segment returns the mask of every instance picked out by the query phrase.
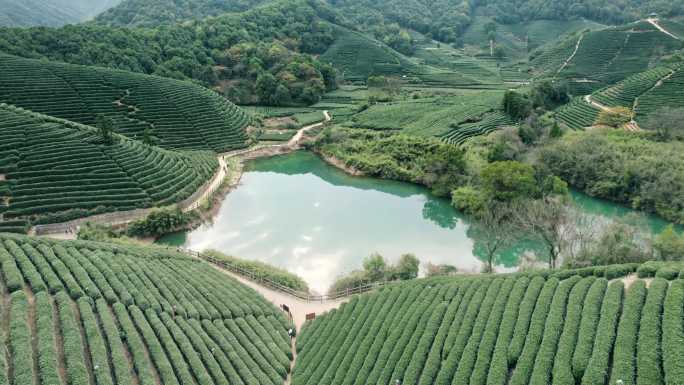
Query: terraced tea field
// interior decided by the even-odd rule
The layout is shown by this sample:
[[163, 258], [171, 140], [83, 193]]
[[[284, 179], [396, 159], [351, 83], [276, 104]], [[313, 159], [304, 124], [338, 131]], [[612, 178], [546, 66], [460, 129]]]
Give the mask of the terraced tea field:
[[485, 113], [499, 108], [501, 98], [503, 94], [501, 91], [484, 91], [476, 92], [463, 92], [458, 96], [439, 97], [401, 101], [388, 104], [377, 104], [352, 117], [351, 124], [356, 127], [380, 130], [402, 130], [406, 133], [429, 136], [440, 136], [452, 131], [452, 126], [476, 121]]
[[26, 59], [0, 54], [0, 101], [48, 115], [92, 126], [98, 125], [97, 116], [102, 115], [109, 119], [115, 131], [131, 138], [141, 138], [145, 129], [150, 129], [162, 147], [173, 149], [213, 150], [219, 153], [247, 146], [245, 128], [250, 123], [248, 115], [236, 106], [214, 92], [200, 86], [187, 82], [108, 69]]
[[96, 128], [31, 112], [0, 103], [0, 135], [3, 139], [0, 145], [0, 172], [4, 177], [0, 184], [0, 196], [4, 197], [0, 210], [4, 220], [0, 224], [0, 230], [23, 231], [29, 223], [34, 224], [60, 222], [100, 213], [130, 210], [147, 207], [171, 205], [190, 196], [213, 176], [219, 165], [214, 153], [208, 151], [196, 152], [175, 152], [145, 145], [114, 133], [113, 144], [106, 144]]
[[[570, 80], [575, 88], [575, 94], [590, 92], [619, 81], [631, 75], [648, 70], [652, 63], [665, 53], [681, 49], [684, 43], [660, 31], [646, 20], [619, 27], [612, 27], [596, 31], [592, 31], [569, 37], [554, 47], [550, 48], [534, 59], [531, 63], [540, 76], [555, 76]], [[579, 36], [583, 36], [578, 44]]]
[[[563, 272], [548, 275], [445, 278], [394, 285], [371, 294], [361, 296], [305, 326], [297, 342], [298, 358], [292, 381], [293, 385], [366, 384], [440, 385], [459, 384], [487, 385], [522, 384], [680, 384], [684, 376], [684, 324], [684, 281], [662, 269], [639, 268], [640, 276], [648, 277], [655, 273], [658, 277], [649, 281], [639, 279], [627, 285], [617, 278], [635, 270], [634, 264]], [[679, 272], [681, 264], [673, 269]]]
[[203, 262], [187, 256], [158, 249], [85, 242], [61, 242], [21, 236], [0, 235], [0, 257], [3, 290], [2, 313], [2, 358], [0, 362], [0, 383], [21, 385], [42, 384], [138, 384], [142, 385], [169, 384], [223, 384], [280, 385], [287, 377], [292, 357], [287, 329], [288, 325], [277, 308], [267, 302], [254, 291]]

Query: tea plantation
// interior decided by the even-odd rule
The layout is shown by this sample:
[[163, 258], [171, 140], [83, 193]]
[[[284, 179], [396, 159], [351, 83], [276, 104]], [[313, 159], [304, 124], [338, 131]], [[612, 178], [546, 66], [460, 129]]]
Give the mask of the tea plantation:
[[161, 147], [172, 149], [212, 150], [220, 153], [247, 146], [245, 129], [249, 122], [249, 115], [216, 93], [200, 86], [187, 82], [108, 69], [35, 60], [0, 54], [0, 102], [11, 104], [44, 114], [94, 126], [98, 124], [98, 115], [102, 115], [109, 119], [115, 131], [126, 136], [140, 139], [145, 129], [149, 129], [158, 140]]
[[[683, 47], [682, 41], [665, 34], [645, 20], [622, 26], [581, 33], [572, 36], [533, 59], [531, 63], [540, 76], [548, 76], [559, 77], [570, 80], [576, 94], [585, 94], [621, 80], [631, 75], [648, 70], [652, 63], [664, 54], [673, 52]], [[673, 27], [679, 23], [672, 22]]]
[[214, 176], [219, 166], [214, 153], [208, 151], [196, 152], [176, 152], [149, 146], [114, 133], [111, 144], [106, 144], [96, 128], [32, 112], [0, 103], [0, 173], [3, 177], [0, 181], [0, 214], [5, 218], [0, 223], [0, 230], [24, 231], [29, 224], [60, 222], [99, 213], [173, 204], [188, 197]]
[[3, 329], [2, 347], [3, 357], [0, 361], [0, 383], [21, 385], [42, 384], [149, 384], [281, 384], [289, 371], [291, 353], [286, 323], [280, 311], [255, 292], [205, 263], [187, 256], [154, 248], [141, 248], [75, 241], [65, 242], [0, 234], [0, 259], [2, 274], [3, 297], [1, 314]]
[[556, 272], [549, 275], [511, 275], [429, 279], [391, 286], [371, 294], [361, 296], [305, 326], [297, 342], [298, 358], [291, 384], [340, 384], [357, 385], [378, 384], [428, 385], [469, 384], [477, 385], [516, 384], [617, 384], [683, 384], [684, 377], [684, 283], [681, 264], [668, 266], [641, 265], [636, 272], [641, 277], [654, 277], [625, 284], [619, 277], [634, 271], [637, 265], [623, 265]]

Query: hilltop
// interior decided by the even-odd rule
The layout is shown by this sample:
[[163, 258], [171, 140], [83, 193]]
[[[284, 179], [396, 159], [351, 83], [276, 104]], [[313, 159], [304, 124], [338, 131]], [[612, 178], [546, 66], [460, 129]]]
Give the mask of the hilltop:
[[4, 85], [0, 91], [0, 102], [11, 104], [37, 112], [87, 125], [96, 126], [105, 124], [97, 119], [104, 116], [114, 131], [128, 137], [141, 140], [146, 130], [155, 140], [159, 146], [170, 149], [212, 150], [220, 153], [247, 146], [246, 126], [250, 123], [249, 116], [233, 104], [214, 92], [192, 83], [116, 70], [27, 59], [0, 54], [0, 82]]

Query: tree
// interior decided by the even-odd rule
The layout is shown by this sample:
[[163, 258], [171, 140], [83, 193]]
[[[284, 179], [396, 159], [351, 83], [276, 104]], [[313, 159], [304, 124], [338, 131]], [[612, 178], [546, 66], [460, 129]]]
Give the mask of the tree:
[[420, 263], [418, 259], [415, 255], [408, 253], [410, 254], [403, 254], [400, 258], [398, 263], [394, 270], [398, 279], [403, 280], [408, 280], [416, 278], [418, 275], [419, 267]]
[[684, 107], [675, 108], [667, 107], [663, 107], [648, 115], [647, 121], [643, 124], [644, 128], [655, 131], [663, 140], [678, 139], [684, 138]]
[[154, 137], [154, 127], [155, 127], [153, 123], [152, 123], [143, 130], [142, 139], [143, 144], [148, 145], [146, 146], [151, 146], [155, 145], [156, 141], [156, 137]]
[[533, 108], [533, 104], [528, 96], [512, 90], [509, 90], [505, 92], [502, 103], [502, 106], [504, 110], [508, 115], [517, 120], [522, 120], [529, 116]]
[[99, 133], [105, 145], [111, 145], [113, 142], [113, 126], [112, 121], [103, 114], [98, 114], [96, 118], [96, 125], [98, 128]]
[[364, 269], [370, 281], [379, 281], [384, 278], [387, 271], [387, 265], [384, 259], [381, 255], [377, 253], [373, 253], [368, 257], [364, 259], [363, 264]]
[[673, 225], [669, 225], [655, 238], [654, 247], [662, 260], [680, 260], [684, 259], [684, 234], [677, 234]]
[[492, 273], [495, 259], [500, 252], [509, 246], [515, 238], [514, 233], [515, 229], [511, 225], [512, 213], [509, 206], [505, 204], [498, 204], [482, 211], [477, 215], [477, 219], [469, 231], [474, 233], [475, 243], [475, 254], [483, 258], [485, 263], [484, 273]]
[[255, 87], [256, 87], [256, 92], [260, 102], [266, 104], [272, 104], [272, 98], [276, 91], [278, 84], [276, 78], [272, 74], [267, 72], [264, 72], [258, 75]]
[[429, 262], [426, 265], [426, 277], [445, 276], [456, 274], [458, 270], [455, 266], [446, 264], [441, 264], [437, 265]]
[[538, 186], [535, 177], [535, 170], [531, 165], [515, 161], [500, 161], [491, 163], [484, 167], [481, 173], [481, 182], [484, 191], [491, 200], [502, 202], [509, 202], [523, 198], [532, 198], [539, 197], [541, 191]]
[[512, 210], [515, 214], [515, 221], [522, 231], [533, 236], [544, 244], [547, 251], [548, 262], [551, 269], [556, 268], [559, 259], [563, 254], [574, 236], [574, 227], [573, 223], [574, 215], [573, 210], [561, 200], [556, 198], [548, 198], [524, 202], [516, 205]]
[[560, 127], [557, 121], [555, 119], [552, 127], [549, 133], [549, 136], [552, 138], [560, 138], [563, 134], [563, 132]]

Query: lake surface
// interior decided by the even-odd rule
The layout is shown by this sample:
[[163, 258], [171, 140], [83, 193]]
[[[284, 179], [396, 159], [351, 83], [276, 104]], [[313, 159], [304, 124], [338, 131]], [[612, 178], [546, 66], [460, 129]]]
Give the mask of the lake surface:
[[[199, 250], [214, 249], [242, 258], [258, 260], [287, 269], [301, 276], [315, 292], [324, 293], [337, 276], [361, 268], [362, 259], [377, 251], [392, 263], [405, 253], [413, 253], [424, 263], [451, 264], [463, 271], [480, 271], [482, 263], [478, 255], [483, 255], [478, 244], [479, 236], [467, 217], [455, 210], [447, 199], [437, 198], [425, 188], [412, 184], [361, 177], [353, 177], [327, 164], [310, 152], [297, 152], [283, 156], [256, 160], [247, 164], [239, 187], [227, 196], [213, 222], [190, 232], [169, 234], [157, 242]], [[574, 199], [586, 212], [608, 218], [626, 215], [633, 210], [573, 192]], [[519, 256], [540, 246], [532, 242], [521, 242], [498, 255], [496, 271], [515, 271]], [[649, 223], [654, 231], [662, 229], [668, 223], [650, 216]]]

